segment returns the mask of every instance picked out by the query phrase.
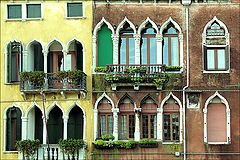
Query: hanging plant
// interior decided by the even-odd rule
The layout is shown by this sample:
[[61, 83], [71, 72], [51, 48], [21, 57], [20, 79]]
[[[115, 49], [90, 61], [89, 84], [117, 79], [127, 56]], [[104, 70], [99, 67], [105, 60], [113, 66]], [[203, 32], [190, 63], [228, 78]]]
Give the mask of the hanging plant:
[[40, 142], [37, 138], [36, 140], [21, 140], [16, 142], [15, 147], [16, 147], [18, 151], [23, 153], [23, 159], [28, 158], [29, 158], [34, 154], [35, 150], [39, 148], [40, 144]]

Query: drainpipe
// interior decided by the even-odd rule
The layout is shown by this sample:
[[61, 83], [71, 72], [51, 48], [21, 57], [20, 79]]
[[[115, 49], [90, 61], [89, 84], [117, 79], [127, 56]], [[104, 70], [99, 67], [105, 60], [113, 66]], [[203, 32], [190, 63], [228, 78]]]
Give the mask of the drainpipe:
[[187, 83], [185, 87], [183, 89], [183, 118], [184, 128], [183, 126], [184, 130], [184, 160], [186, 160], [186, 90], [189, 86], [189, 35], [188, 31], [189, 27], [188, 29], [189, 23], [189, 9], [190, 8], [186, 7], [186, 31], [187, 47]]

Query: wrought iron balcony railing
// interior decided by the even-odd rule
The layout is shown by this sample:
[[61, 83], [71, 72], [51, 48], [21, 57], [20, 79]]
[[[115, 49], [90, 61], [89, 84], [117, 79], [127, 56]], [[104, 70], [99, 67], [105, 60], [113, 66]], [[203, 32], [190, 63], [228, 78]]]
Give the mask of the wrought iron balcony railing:
[[24, 80], [20, 79], [20, 91], [27, 92], [36, 92], [41, 90], [42, 89], [45, 91], [72, 91], [76, 90], [77, 91], [82, 90], [86, 90], [86, 74], [84, 73], [82, 77], [78, 80], [77, 80], [66, 78], [63, 79], [58, 77], [56, 73], [48, 73], [44, 75], [46, 76], [45, 77], [42, 83], [34, 83], [30, 81], [32, 80]]

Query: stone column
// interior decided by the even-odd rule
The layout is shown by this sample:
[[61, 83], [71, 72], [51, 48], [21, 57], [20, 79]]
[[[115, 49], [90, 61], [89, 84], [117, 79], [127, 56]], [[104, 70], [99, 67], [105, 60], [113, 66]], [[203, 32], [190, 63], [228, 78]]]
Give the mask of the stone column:
[[95, 73], [94, 69], [96, 68], [97, 57], [96, 53], [97, 55], [97, 39], [95, 35], [93, 35], [92, 38], [92, 45], [93, 59], [93, 67], [92, 65], [93, 69], [92, 67], [92, 73]]
[[115, 138], [115, 140], [118, 140], [118, 118], [119, 108], [114, 108], [113, 110], [112, 108], [113, 116], [113, 124], [114, 122], [113, 127], [113, 135]]
[[20, 118], [22, 119], [22, 140], [26, 140], [27, 138], [27, 130], [28, 126], [27, 128], [28, 124], [28, 118], [24, 117]]
[[29, 63], [28, 56], [28, 52], [27, 51], [23, 51], [23, 62], [21, 63], [23, 63], [22, 67], [23, 65], [22, 71], [30, 71], [29, 65], [28, 61]]
[[42, 117], [43, 121], [43, 144], [47, 144], [47, 125], [46, 127], [47, 124], [46, 123], [48, 118], [46, 116], [46, 120], [45, 122], [45, 117], [44, 116]]
[[140, 64], [141, 60], [140, 53], [140, 41], [141, 37], [140, 34], [135, 34], [133, 35], [135, 42], [135, 64]]
[[162, 44], [163, 38], [162, 34], [158, 34], [156, 35], [157, 47], [157, 64], [163, 64], [163, 59]]
[[204, 115], [204, 143], [207, 143], [207, 109], [205, 108], [203, 109]]
[[6, 151], [7, 135], [7, 117], [8, 116], [4, 115], [3, 122], [4, 126], [3, 131], [3, 151]]
[[47, 73], [47, 60], [48, 52], [44, 52], [43, 50], [44, 60], [44, 72]]
[[112, 34], [113, 46], [113, 64], [118, 64], [118, 51], [119, 39], [119, 35], [115, 34]]
[[163, 137], [162, 134], [163, 136], [162, 130], [163, 132], [162, 121], [163, 109], [161, 108], [157, 108], [157, 140], [163, 141], [161, 140], [163, 140], [162, 137]]
[[98, 109], [94, 109], [93, 111], [94, 117], [94, 142], [95, 140], [98, 136]]
[[[66, 70], [66, 66], [67, 62], [66, 59], [68, 52], [64, 50], [62, 50], [63, 55], [63, 59], [64, 65], [63, 63], [64, 67], [63, 65], [63, 70]], [[70, 68], [71, 68], [71, 67], [70, 66]]]
[[63, 116], [62, 119], [63, 117], [64, 128], [63, 135], [63, 139], [67, 139], [67, 126], [69, 117], [67, 116]]
[[179, 59], [180, 57], [180, 62], [179, 66], [182, 66], [183, 68], [183, 34], [179, 34], [179, 39], [180, 43], [178, 44], [180, 44], [179, 48], [180, 52], [180, 56]]
[[135, 113], [136, 120], [135, 129], [135, 134], [134, 132], [135, 141], [139, 141], [140, 139], [140, 120], [141, 112], [141, 108], [136, 108], [134, 109]]
[[[183, 108], [180, 108], [179, 111], [180, 113], [180, 117], [179, 122], [180, 120], [179, 124], [180, 136], [179, 134], [180, 143], [182, 143], [183, 137]], [[185, 138], [185, 137], [184, 136], [184, 138]]]

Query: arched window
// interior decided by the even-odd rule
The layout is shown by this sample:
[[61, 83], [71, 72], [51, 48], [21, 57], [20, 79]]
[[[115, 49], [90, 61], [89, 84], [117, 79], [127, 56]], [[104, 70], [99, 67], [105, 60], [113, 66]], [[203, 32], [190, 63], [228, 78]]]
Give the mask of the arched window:
[[157, 138], [157, 106], [154, 102], [152, 98], [149, 97], [143, 101], [141, 105], [142, 110], [141, 115], [141, 133], [141, 138], [149, 138], [147, 139], [155, 138], [153, 139]]
[[134, 138], [135, 126], [135, 120], [134, 105], [131, 99], [127, 97], [126, 97], [120, 101], [119, 106], [119, 112], [120, 110], [119, 119], [119, 129], [120, 139], [132, 139]]
[[98, 32], [97, 39], [97, 66], [106, 66], [108, 64], [113, 64], [113, 44], [111, 36], [112, 34], [111, 30], [110, 30], [106, 24], [103, 24], [101, 28]]
[[157, 64], [157, 50], [156, 35], [156, 31], [149, 22], [146, 26], [146, 27], [141, 33], [142, 38], [141, 39], [141, 64]]
[[16, 142], [17, 141], [21, 140], [22, 126], [22, 122], [21, 118], [22, 114], [19, 108], [13, 107], [12, 107], [8, 109], [7, 114], [7, 141], [6, 149], [7, 151], [11, 151], [16, 150], [15, 146]]
[[113, 134], [113, 122], [112, 105], [111, 106], [110, 101], [106, 98], [105, 97], [99, 102], [98, 107], [98, 119], [99, 117], [98, 124], [99, 122], [98, 127], [99, 125], [98, 136], [100, 137], [107, 134]]
[[22, 70], [22, 66], [23, 62], [22, 55], [23, 46], [19, 42], [13, 41], [14, 42], [10, 42], [7, 46], [7, 68], [7, 82], [18, 82], [20, 80], [20, 76], [19, 74]]
[[44, 71], [44, 56], [42, 52], [42, 46], [38, 41], [34, 40], [35, 41], [30, 42], [29, 47], [27, 44], [28, 56], [28, 67], [27, 65], [28, 69], [26, 70], [31, 71]]
[[135, 42], [133, 36], [134, 30], [130, 27], [129, 23], [126, 22], [123, 27], [120, 31], [120, 35], [119, 48], [119, 64], [135, 64]]
[[202, 35], [203, 51], [204, 67], [204, 71], [207, 72], [217, 71], [220, 72], [229, 71], [229, 64], [230, 64], [229, 60], [230, 60], [229, 56], [230, 52], [229, 45], [230, 43], [229, 38], [229, 34], [227, 28], [224, 23], [219, 20], [215, 17], [209, 22], [208, 22], [204, 29], [204, 31]]
[[163, 107], [163, 140], [166, 141], [179, 141], [180, 134], [179, 123], [180, 121], [179, 106], [175, 100], [171, 96], [165, 103]]
[[82, 139], [83, 137], [83, 113], [80, 107], [76, 106], [71, 110], [71, 112], [69, 114], [67, 133], [67, 138], [70, 139], [70, 138], [77, 139]]
[[180, 64], [180, 55], [179, 46], [178, 35], [178, 31], [175, 29], [173, 24], [171, 22], [163, 32], [163, 64], [166, 64], [168, 66], [179, 66]]
[[52, 144], [57, 144], [60, 138], [63, 138], [63, 120], [62, 118], [63, 114], [60, 108], [56, 106], [50, 111], [48, 122], [47, 120], [47, 124], [48, 131], [49, 143]]
[[82, 44], [78, 41], [77, 40], [73, 40], [69, 46], [68, 50], [68, 54], [66, 55], [65, 66], [66, 64], [65, 69], [66, 71], [71, 70], [83, 70], [83, 48]]

